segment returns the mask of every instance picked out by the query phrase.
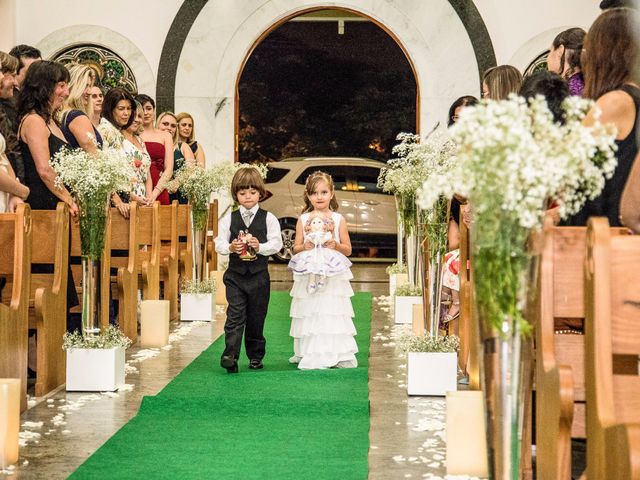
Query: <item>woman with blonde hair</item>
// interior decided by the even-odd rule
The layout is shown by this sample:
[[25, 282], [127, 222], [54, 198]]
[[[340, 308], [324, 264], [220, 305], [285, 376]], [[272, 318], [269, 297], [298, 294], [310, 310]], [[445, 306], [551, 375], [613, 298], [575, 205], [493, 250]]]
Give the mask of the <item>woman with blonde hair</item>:
[[71, 148], [81, 148], [90, 153], [95, 153], [97, 149], [102, 147], [102, 137], [91, 121], [92, 113], [92, 108], [90, 100], [90, 92], [95, 83], [96, 77], [94, 70], [86, 65], [73, 63], [66, 66], [70, 74], [69, 89], [69, 95], [66, 99], [59, 114], [61, 129]]
[[155, 102], [151, 97], [145, 94], [140, 94], [134, 99], [141, 104], [143, 109], [143, 131], [140, 138], [144, 141], [148, 153], [151, 158], [150, 172], [153, 188], [149, 202], [152, 203], [157, 200], [163, 205], [170, 205], [169, 195], [165, 187], [172, 177], [174, 162], [172, 153], [173, 149], [173, 142], [172, 135], [166, 131], [160, 130], [154, 126], [155, 114]]
[[489, 69], [484, 73], [482, 85], [482, 99], [502, 100], [506, 99], [512, 93], [518, 93], [522, 83], [522, 75], [518, 69], [510, 65], [500, 65]]
[[189, 146], [195, 157], [197, 164], [204, 167], [205, 163], [205, 154], [204, 149], [195, 139], [195, 129], [193, 117], [188, 112], [181, 112], [176, 117], [178, 126], [177, 130], [178, 136], [178, 140], [185, 143]]
[[[193, 153], [187, 143], [179, 141], [179, 136], [177, 126], [177, 119], [174, 113], [169, 111], [160, 113], [157, 119], [156, 126], [158, 129], [166, 131], [172, 135], [173, 143], [174, 164], [172, 180], [185, 165], [191, 165], [195, 163], [195, 159]], [[170, 201], [177, 200], [182, 204], [188, 204], [188, 199], [178, 190], [173, 192], [169, 192]]]

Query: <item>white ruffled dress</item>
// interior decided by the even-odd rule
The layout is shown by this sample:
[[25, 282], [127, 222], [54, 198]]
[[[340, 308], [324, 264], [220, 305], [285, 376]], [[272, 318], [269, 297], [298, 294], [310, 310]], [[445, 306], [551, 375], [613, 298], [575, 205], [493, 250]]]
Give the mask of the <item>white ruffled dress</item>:
[[[334, 367], [349, 368], [358, 367], [355, 355], [358, 351], [355, 339], [356, 331], [353, 321], [354, 313], [351, 301], [353, 291], [349, 281], [354, 277], [347, 266], [342, 272], [327, 277], [325, 286], [310, 293], [308, 292], [309, 274], [293, 274], [294, 284], [291, 292], [292, 300], [290, 314], [292, 320], [290, 334], [293, 338], [294, 355], [291, 359], [301, 369], [322, 369]], [[333, 212], [332, 217], [335, 226], [334, 235], [336, 242], [340, 243], [339, 228], [340, 222], [345, 220], [340, 214]], [[308, 214], [303, 214], [301, 218], [302, 224], [306, 223]], [[296, 262], [292, 259], [294, 266]]]

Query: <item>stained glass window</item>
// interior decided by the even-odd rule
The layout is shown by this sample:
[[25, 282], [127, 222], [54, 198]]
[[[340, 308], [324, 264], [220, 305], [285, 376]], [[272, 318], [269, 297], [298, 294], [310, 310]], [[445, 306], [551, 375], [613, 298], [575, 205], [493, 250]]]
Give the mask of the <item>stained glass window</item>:
[[547, 70], [547, 58], [550, 52], [546, 51], [541, 54], [532, 62], [530, 64], [526, 69], [524, 73], [524, 77], [528, 76], [539, 71]]
[[105, 91], [115, 87], [121, 87], [133, 94], [137, 94], [137, 84], [132, 71], [125, 61], [113, 51], [105, 47], [93, 44], [83, 44], [66, 48], [53, 56], [53, 60], [66, 64], [73, 62], [89, 65], [96, 73], [98, 79], [98, 83]]

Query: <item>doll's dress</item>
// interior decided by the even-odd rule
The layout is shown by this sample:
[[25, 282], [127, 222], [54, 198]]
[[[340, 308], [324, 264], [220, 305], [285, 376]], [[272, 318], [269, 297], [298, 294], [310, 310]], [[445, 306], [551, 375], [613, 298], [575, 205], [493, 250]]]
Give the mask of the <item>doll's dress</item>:
[[326, 241], [332, 240], [333, 236], [331, 232], [312, 232], [305, 235], [305, 241], [309, 241], [316, 246], [310, 250], [305, 250], [293, 256], [288, 265], [289, 269], [295, 274], [315, 274], [330, 277], [343, 273], [349, 270], [352, 264], [346, 256], [334, 249], [327, 248], [322, 246]]
[[[357, 367], [356, 355], [358, 348], [355, 339], [356, 331], [353, 321], [354, 313], [350, 298], [354, 295], [350, 282], [353, 277], [349, 267], [327, 276], [325, 286], [309, 294], [308, 287], [311, 272], [297, 273], [292, 267], [291, 263], [298, 264], [292, 259], [289, 266], [293, 271], [293, 286], [291, 291], [292, 301], [290, 310], [291, 322], [290, 334], [293, 338], [294, 355], [289, 361], [298, 364], [299, 369], [321, 369], [334, 367], [351, 368]], [[336, 242], [340, 243], [339, 224], [343, 219], [340, 214], [333, 212], [332, 217], [335, 226], [333, 234]], [[308, 213], [301, 216], [301, 220], [304, 225], [308, 219]], [[350, 266], [351, 262], [343, 255], [339, 254], [343, 256]], [[322, 248], [329, 251], [335, 250]]]

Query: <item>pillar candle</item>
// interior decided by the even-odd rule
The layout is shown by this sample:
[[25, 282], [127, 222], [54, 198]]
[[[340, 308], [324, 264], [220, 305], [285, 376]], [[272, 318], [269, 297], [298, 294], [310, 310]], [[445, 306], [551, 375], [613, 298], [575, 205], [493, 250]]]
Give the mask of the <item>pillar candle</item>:
[[224, 271], [216, 270], [211, 273], [211, 277], [215, 279], [216, 285], [216, 290], [215, 301], [216, 305], [221, 305], [225, 306], [229, 304], [228, 303], [226, 297], [226, 289], [223, 280]]
[[21, 383], [20, 379], [11, 379], [5, 378], [0, 380], [0, 468], [4, 469], [10, 465], [18, 462], [19, 442], [20, 410], [20, 399]]
[[421, 303], [419, 304], [414, 304], [412, 307], [412, 330], [414, 335], [418, 336], [425, 335], [426, 331], [425, 327], [424, 312], [423, 304]]
[[447, 475], [464, 475], [483, 478], [488, 477], [488, 464], [486, 442], [486, 428], [483, 393], [482, 391], [449, 391], [446, 396], [446, 459]]
[[163, 347], [169, 343], [169, 332], [170, 302], [167, 300], [145, 300], [141, 302], [141, 346], [145, 348]]

